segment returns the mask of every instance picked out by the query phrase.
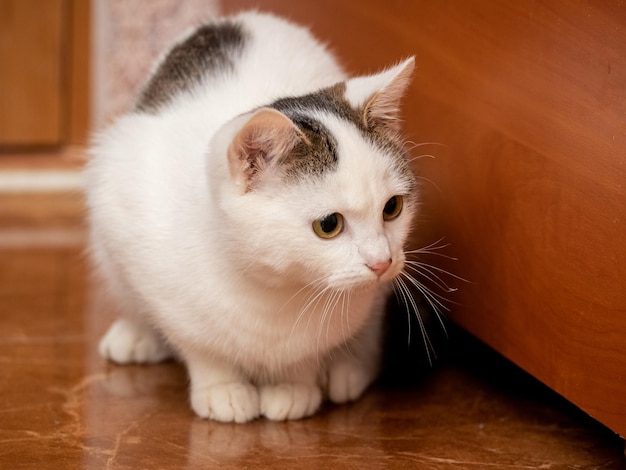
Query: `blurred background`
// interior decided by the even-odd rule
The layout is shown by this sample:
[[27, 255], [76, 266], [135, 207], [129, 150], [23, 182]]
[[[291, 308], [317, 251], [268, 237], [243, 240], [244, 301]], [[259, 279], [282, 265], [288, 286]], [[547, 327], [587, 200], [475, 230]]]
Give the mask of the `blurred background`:
[[[0, 164], [26, 164], [30, 155], [32, 162], [42, 162], [41, 156], [57, 153], [59, 164], [80, 157], [80, 150], [87, 142], [90, 129], [100, 127], [113, 117], [128, 109], [138, 88], [149, 72], [153, 62], [169, 43], [185, 30], [217, 13], [217, 2], [212, 0], [158, 0], [150, 1], [100, 0], [0, 0]], [[25, 157], [15, 163], [16, 156]]]

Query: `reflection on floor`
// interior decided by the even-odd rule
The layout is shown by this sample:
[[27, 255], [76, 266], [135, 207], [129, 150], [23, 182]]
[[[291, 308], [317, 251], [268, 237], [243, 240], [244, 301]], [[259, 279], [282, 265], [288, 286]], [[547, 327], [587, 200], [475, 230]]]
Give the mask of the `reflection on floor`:
[[188, 405], [186, 371], [174, 362], [149, 367], [119, 367], [105, 363], [94, 353], [97, 340], [112, 318], [96, 289], [90, 289], [86, 262], [82, 201], [79, 193], [0, 192], [0, 468], [148, 468], [152, 469], [247, 468], [416, 468], [425, 469], [594, 468], [613, 469], [624, 468], [623, 441], [503, 359], [460, 331], [452, 329], [448, 351], [438, 366], [404, 386], [378, 385], [357, 403], [343, 407], [326, 406], [319, 415], [303, 421], [280, 423], [259, 420], [246, 425], [223, 425], [195, 418]]

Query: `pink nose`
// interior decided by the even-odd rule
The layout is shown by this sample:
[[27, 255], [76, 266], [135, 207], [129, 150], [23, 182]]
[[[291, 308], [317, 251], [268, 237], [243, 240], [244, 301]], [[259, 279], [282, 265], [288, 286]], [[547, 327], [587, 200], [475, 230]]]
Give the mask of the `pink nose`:
[[372, 264], [367, 264], [368, 267], [379, 277], [383, 275], [388, 269], [391, 265], [392, 263], [391, 259], [388, 260], [383, 262], [379, 262]]

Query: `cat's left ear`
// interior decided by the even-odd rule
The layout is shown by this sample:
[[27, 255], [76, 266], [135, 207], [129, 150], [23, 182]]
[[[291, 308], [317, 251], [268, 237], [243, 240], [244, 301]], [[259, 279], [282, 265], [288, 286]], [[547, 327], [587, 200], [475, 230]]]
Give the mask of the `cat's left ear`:
[[269, 108], [262, 108], [254, 112], [237, 118], [243, 123], [230, 144], [227, 153], [230, 173], [236, 185], [240, 187], [243, 193], [251, 191], [261, 178], [283, 158], [288, 155], [298, 142], [305, 138], [302, 133], [288, 117], [276, 110]]
[[363, 109], [363, 124], [368, 128], [381, 127], [393, 132], [399, 131], [400, 102], [409, 86], [415, 63], [414, 57], [410, 57], [397, 65], [377, 74], [363, 77], [359, 77], [346, 81], [345, 98], [357, 109]]

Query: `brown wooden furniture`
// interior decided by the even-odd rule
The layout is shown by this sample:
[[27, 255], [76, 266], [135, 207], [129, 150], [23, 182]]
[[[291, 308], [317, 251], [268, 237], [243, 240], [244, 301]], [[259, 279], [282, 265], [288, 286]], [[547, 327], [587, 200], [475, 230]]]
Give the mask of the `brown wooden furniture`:
[[89, 13], [89, 0], [0, 0], [0, 164], [16, 153], [30, 156], [47, 152], [61, 156], [69, 145], [85, 144], [87, 137], [89, 122], [89, 34], [90, 30]]
[[418, 172], [437, 184], [424, 183], [424, 211], [419, 223], [428, 234], [416, 245], [444, 235], [458, 261], [446, 263], [447, 268], [471, 281], [461, 286], [451, 318], [616, 432], [626, 436], [626, 7], [620, 0], [574, 1], [411, 1], [323, 0], [294, 2], [290, 0], [230, 0], [227, 11], [259, 6], [310, 25], [315, 33], [328, 42], [352, 72], [369, 72], [409, 55], [416, 55], [417, 67], [414, 85], [405, 104], [407, 133], [414, 142], [436, 142], [443, 145], [418, 146], [413, 152], [436, 155], [435, 159], [422, 158], [416, 161]]

